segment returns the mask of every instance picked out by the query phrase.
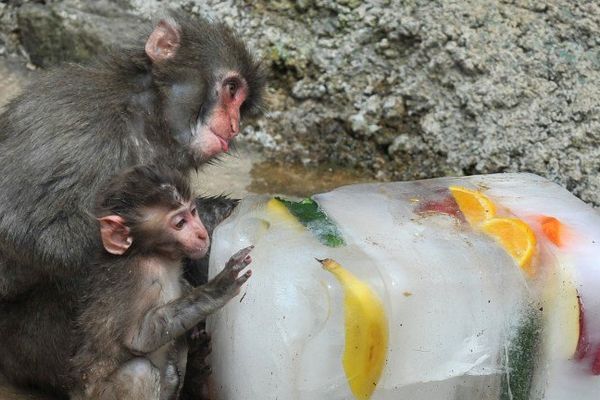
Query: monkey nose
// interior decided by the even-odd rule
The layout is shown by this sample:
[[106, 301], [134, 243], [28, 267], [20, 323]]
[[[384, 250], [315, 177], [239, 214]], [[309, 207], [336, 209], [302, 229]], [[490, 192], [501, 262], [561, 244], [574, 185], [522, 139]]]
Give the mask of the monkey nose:
[[202, 240], [206, 240], [208, 237], [208, 233], [205, 227], [201, 224], [198, 225], [196, 233], [198, 238]]
[[230, 125], [232, 132], [234, 135], [238, 133], [239, 133], [239, 118], [233, 117], [230, 120]]

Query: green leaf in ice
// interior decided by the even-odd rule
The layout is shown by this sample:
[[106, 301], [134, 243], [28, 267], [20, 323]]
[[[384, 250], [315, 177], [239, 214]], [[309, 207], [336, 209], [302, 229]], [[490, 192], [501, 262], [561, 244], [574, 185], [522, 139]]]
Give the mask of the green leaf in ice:
[[318, 238], [321, 243], [330, 247], [339, 247], [346, 244], [338, 228], [328, 217], [325, 213], [314, 200], [309, 198], [298, 201], [287, 200], [276, 196], [275, 199], [281, 202], [298, 220]]
[[541, 313], [533, 307], [523, 318], [518, 326], [515, 334], [508, 344], [503, 356], [503, 360], [506, 370], [502, 378], [502, 386], [500, 400], [529, 400], [536, 364], [536, 360], [539, 356], [541, 331]]

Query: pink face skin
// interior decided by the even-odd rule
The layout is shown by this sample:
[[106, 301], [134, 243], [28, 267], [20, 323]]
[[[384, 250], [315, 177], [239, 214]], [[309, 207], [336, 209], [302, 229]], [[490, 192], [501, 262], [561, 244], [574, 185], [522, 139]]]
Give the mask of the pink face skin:
[[193, 147], [198, 148], [201, 153], [207, 158], [215, 155], [221, 152], [227, 152], [229, 148], [229, 142], [239, 133], [240, 127], [240, 108], [248, 95], [248, 85], [238, 72], [229, 72], [220, 79], [216, 89], [218, 98], [218, 102], [205, 123], [196, 127], [196, 138], [192, 144]]
[[187, 257], [191, 259], [200, 259], [207, 253], [210, 243], [209, 236], [206, 229], [198, 217], [195, 204], [190, 202], [178, 209], [167, 214], [168, 225], [174, 238], [176, 238], [182, 250]]

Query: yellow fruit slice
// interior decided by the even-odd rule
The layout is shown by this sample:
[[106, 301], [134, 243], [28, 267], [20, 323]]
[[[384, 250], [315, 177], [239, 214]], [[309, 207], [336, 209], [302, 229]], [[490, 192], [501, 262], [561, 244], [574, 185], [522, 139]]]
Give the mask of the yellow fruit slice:
[[299, 230], [304, 230], [304, 227], [298, 220], [281, 201], [275, 198], [272, 198], [267, 202], [266, 207], [267, 211], [273, 215], [276, 220], [284, 221], [295, 228]]
[[379, 381], [386, 359], [388, 344], [388, 324], [383, 305], [379, 298], [368, 285], [363, 282], [332, 259], [320, 260], [325, 269], [332, 273], [342, 285], [344, 290], [345, 330], [345, 345], [343, 359], [343, 366], [350, 388], [356, 399], [369, 400]]
[[495, 238], [502, 246], [515, 260], [520, 267], [530, 275], [534, 272], [531, 265], [533, 256], [535, 254], [537, 241], [535, 235], [528, 224], [519, 219], [513, 218], [494, 218], [483, 222], [480, 226], [480, 229], [487, 234]]
[[493, 202], [486, 196], [480, 192], [471, 190], [460, 186], [450, 186], [449, 189], [460, 209], [467, 221], [471, 226], [476, 227], [483, 222], [494, 217], [496, 214], [496, 208]]
[[547, 352], [552, 357], [559, 359], [568, 359], [573, 357], [576, 352], [580, 336], [580, 305], [579, 296], [573, 276], [573, 266], [569, 259], [561, 254], [555, 254], [556, 258], [554, 262], [555, 268], [554, 273], [549, 275], [548, 280], [544, 283], [542, 299], [546, 321], [546, 331], [548, 340], [546, 340]]

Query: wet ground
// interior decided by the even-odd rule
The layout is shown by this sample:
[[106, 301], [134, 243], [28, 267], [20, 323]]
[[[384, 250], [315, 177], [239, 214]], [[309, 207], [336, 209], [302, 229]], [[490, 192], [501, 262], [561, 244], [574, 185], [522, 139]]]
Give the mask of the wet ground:
[[[261, 155], [260, 151], [238, 142], [236, 149], [225, 155], [219, 160], [201, 170], [194, 178], [197, 194], [208, 195], [225, 194], [240, 198], [252, 193], [269, 193], [305, 197], [315, 193], [324, 192], [340, 186], [353, 183], [370, 181], [369, 179], [352, 170], [335, 167], [306, 168], [302, 165], [279, 165], [266, 161]], [[0, 57], [0, 107], [22, 90], [24, 85], [36, 72], [29, 70], [20, 58]]]

